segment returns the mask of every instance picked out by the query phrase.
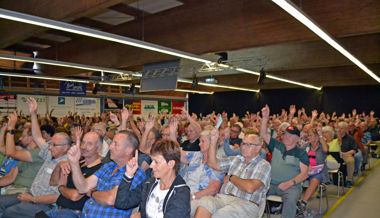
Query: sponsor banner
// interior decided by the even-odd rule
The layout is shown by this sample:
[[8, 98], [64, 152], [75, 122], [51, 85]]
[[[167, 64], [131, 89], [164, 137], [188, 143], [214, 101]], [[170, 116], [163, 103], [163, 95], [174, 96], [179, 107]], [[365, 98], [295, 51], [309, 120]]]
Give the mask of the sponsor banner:
[[141, 115], [141, 100], [125, 100], [124, 102], [124, 106], [129, 110], [133, 109], [134, 116], [135, 115]]
[[47, 100], [46, 96], [30, 95], [17, 95], [17, 108], [18, 112], [21, 112], [21, 109], [24, 115], [30, 115], [29, 109], [29, 105], [26, 102], [29, 97], [33, 97], [36, 101], [38, 106], [37, 110], [37, 114], [40, 114], [40, 116], [45, 116], [45, 114], [48, 110], [47, 104]]
[[172, 102], [172, 114], [181, 114], [182, 108], [183, 107], [185, 106], [185, 102]]
[[171, 103], [173, 102], [165, 101], [162, 101], [158, 102], [158, 113], [160, 113], [167, 112], [165, 113], [170, 114], [172, 111], [172, 105]]
[[112, 111], [112, 112], [118, 109], [122, 109], [124, 104], [123, 103], [123, 99], [115, 99], [105, 98], [104, 103], [104, 108], [105, 112]]
[[157, 116], [158, 106], [158, 102], [156, 101], [145, 100], [141, 100], [141, 114], [145, 119], [146, 120], [148, 119], [150, 112], [153, 116]]
[[80, 116], [83, 114], [85, 114], [85, 116], [93, 116], [95, 112], [96, 114], [96, 116], [100, 116], [100, 99], [98, 98], [75, 98], [75, 105], [74, 112], [78, 112], [76, 113]]
[[60, 94], [62, 95], [81, 96], [85, 96], [86, 94], [86, 83], [73, 82], [69, 81], [60, 81]]
[[4, 117], [2, 116], [7, 116], [8, 111], [9, 112], [12, 112], [17, 109], [16, 100], [16, 95], [1, 94], [0, 97], [0, 118]]
[[54, 110], [52, 114], [53, 116], [61, 118], [62, 117], [67, 116], [69, 111], [73, 113], [74, 113], [74, 102], [75, 98], [74, 97], [70, 97], [52, 96], [48, 96], [45, 98], [48, 98], [48, 103], [49, 113], [53, 108]]

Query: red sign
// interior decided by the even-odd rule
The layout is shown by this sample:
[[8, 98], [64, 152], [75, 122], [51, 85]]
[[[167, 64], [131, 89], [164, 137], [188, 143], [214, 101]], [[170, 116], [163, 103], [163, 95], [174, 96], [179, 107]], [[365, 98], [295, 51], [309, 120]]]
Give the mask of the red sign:
[[184, 102], [172, 102], [172, 114], [181, 114], [182, 108], [183, 106], [184, 108]]
[[133, 114], [141, 114], [141, 100], [125, 100], [125, 107], [129, 109], [133, 109]]

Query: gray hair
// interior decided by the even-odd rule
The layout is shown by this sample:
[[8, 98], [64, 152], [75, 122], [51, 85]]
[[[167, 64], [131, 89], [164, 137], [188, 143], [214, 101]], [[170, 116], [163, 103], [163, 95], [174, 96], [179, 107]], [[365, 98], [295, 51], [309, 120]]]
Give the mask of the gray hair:
[[133, 151], [132, 150], [132, 155], [134, 155], [136, 150], [138, 149], [139, 143], [138, 136], [137, 138], [136, 134], [130, 131], [126, 130], [121, 130], [123, 131], [119, 131], [118, 134], [122, 134], [127, 136], [127, 139], [123, 141], [123, 143], [125, 146], [125, 148], [132, 147]]
[[278, 126], [277, 130], [284, 128], [285, 128], [285, 129], [289, 127], [291, 125], [287, 122], [283, 122], [282, 124]]
[[332, 127], [328, 126], [324, 126], [323, 128], [322, 126], [322, 132], [328, 132], [332, 134], [333, 136], [334, 132], [334, 129]]
[[211, 140], [210, 133], [212, 131], [209, 130], [205, 130], [201, 132], [199, 137], [206, 136], [207, 139], [210, 144]]
[[54, 134], [57, 135], [62, 136], [62, 144], [68, 145], [68, 148], [70, 148], [72, 144], [72, 141], [70, 137], [67, 133], [63, 132], [58, 132]]
[[338, 123], [338, 127], [342, 127], [346, 129], [348, 128], [348, 124], [345, 122], [343, 121]]

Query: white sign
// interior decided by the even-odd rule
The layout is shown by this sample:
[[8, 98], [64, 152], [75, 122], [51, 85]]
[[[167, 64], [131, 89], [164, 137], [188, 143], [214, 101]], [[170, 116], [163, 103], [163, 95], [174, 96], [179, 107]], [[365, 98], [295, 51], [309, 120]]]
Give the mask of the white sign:
[[46, 112], [47, 112], [47, 100], [45, 96], [31, 95], [17, 95], [17, 107], [18, 113], [20, 113], [22, 109], [22, 113], [26, 115], [30, 115], [29, 109], [29, 105], [26, 103], [27, 99], [31, 97], [35, 99], [37, 103], [38, 107], [37, 110], [37, 114], [40, 114], [40, 116], [44, 117]]
[[64, 117], [67, 115], [70, 110], [73, 114], [74, 112], [74, 102], [75, 98], [74, 97], [70, 97], [52, 96], [48, 96], [47, 99], [48, 97], [49, 113], [53, 108], [54, 110], [52, 114], [52, 115], [59, 118]]
[[95, 112], [98, 117], [100, 114], [100, 99], [98, 98], [75, 98], [75, 110], [74, 110], [80, 117], [83, 113], [84, 115], [92, 117]]
[[144, 118], [147, 122], [149, 114], [150, 113], [154, 116], [158, 115], [157, 114], [158, 108], [158, 103], [157, 101], [141, 100], [141, 113], [140, 117], [144, 117]]

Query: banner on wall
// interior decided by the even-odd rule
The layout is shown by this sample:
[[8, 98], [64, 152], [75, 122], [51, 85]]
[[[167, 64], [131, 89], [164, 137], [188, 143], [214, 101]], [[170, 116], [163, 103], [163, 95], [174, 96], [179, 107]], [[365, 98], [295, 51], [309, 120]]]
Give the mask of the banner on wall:
[[60, 94], [62, 95], [81, 96], [85, 96], [86, 94], [86, 83], [73, 82], [69, 81], [60, 81]]
[[21, 110], [23, 114], [28, 115], [30, 114], [29, 110], [29, 106], [26, 102], [29, 97], [33, 97], [36, 100], [38, 108], [37, 109], [37, 114], [40, 114], [41, 116], [45, 116], [45, 114], [48, 110], [47, 105], [47, 100], [46, 96], [32, 95], [34, 96], [26, 95], [17, 95], [17, 108], [18, 112], [21, 112]]
[[143, 117], [147, 120], [149, 116], [149, 114], [153, 114], [151, 115], [155, 116], [157, 115], [158, 107], [158, 102], [156, 101], [145, 100], [141, 100], [141, 113], [142, 117]]
[[160, 113], [167, 112], [165, 113], [170, 114], [172, 111], [172, 105], [171, 103], [173, 102], [165, 101], [162, 101], [158, 102], [158, 113]]
[[135, 115], [140, 115], [141, 113], [141, 100], [125, 100], [124, 102], [124, 106], [129, 110], [133, 109], [134, 116]]
[[0, 95], [0, 118], [4, 117], [2, 116], [7, 116], [9, 112], [12, 112], [17, 109], [16, 100], [16, 95], [11, 95], [4, 94]]
[[119, 109], [123, 109], [123, 99], [114, 99], [106, 98], [104, 104], [104, 108], [105, 112], [112, 111]]
[[172, 114], [181, 114], [182, 108], [183, 106], [184, 108], [185, 104], [184, 102], [172, 102]]
[[98, 116], [100, 115], [100, 99], [98, 98], [75, 98], [75, 107], [74, 111], [80, 116], [83, 114], [85, 114], [85, 116], [93, 116], [95, 112], [97, 117]]
[[48, 103], [49, 113], [53, 108], [54, 110], [52, 114], [52, 115], [56, 117], [63, 117], [67, 115], [69, 111], [73, 113], [74, 113], [75, 108], [74, 107], [74, 102], [75, 98], [74, 97], [70, 97], [52, 96], [47, 96], [46, 98], [48, 99]]

